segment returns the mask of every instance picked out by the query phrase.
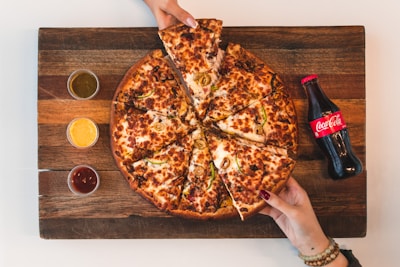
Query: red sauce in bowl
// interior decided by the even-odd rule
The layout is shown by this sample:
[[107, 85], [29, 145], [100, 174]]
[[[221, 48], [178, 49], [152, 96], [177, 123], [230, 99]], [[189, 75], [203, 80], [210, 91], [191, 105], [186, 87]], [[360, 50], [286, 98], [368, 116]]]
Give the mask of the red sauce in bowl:
[[85, 165], [80, 165], [71, 170], [68, 181], [69, 186], [72, 192], [79, 194], [88, 194], [94, 192], [97, 188], [99, 184], [99, 178], [97, 173], [94, 169], [89, 166]]

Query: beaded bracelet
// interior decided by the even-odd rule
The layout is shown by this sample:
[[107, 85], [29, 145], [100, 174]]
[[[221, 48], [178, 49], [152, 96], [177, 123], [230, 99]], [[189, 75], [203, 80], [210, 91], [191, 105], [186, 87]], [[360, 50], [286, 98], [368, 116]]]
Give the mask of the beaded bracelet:
[[328, 264], [334, 260], [339, 254], [340, 250], [338, 245], [333, 239], [329, 237], [330, 244], [329, 245], [327, 249], [321, 253], [314, 255], [310, 256], [302, 255], [300, 252], [299, 256], [303, 261], [304, 259], [304, 263], [309, 266], [324, 266]]

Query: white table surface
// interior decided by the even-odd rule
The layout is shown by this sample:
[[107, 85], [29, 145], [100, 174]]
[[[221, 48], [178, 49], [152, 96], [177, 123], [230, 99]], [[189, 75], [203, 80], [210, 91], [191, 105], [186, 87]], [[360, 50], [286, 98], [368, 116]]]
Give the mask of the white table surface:
[[[287, 239], [157, 240], [42, 240], [39, 236], [38, 211], [37, 151], [37, 59], [39, 27], [132, 27], [155, 26], [155, 20], [142, 0], [71, 0], [67, 1], [51, 0], [21, 0], [9, 1], [1, 0], [0, 5], [0, 113], [1, 123], [0, 140], [1, 144], [0, 161], [0, 266], [171, 266], [304, 266]], [[383, 0], [379, 1], [345, 0], [327, 1], [307, 0], [303, 1], [211, 0], [183, 0], [179, 2], [196, 17], [216, 17], [223, 20], [225, 26], [307, 26], [364, 25], [366, 30], [367, 146], [368, 192], [368, 219], [367, 236], [363, 238], [336, 239], [343, 248], [351, 248], [364, 266], [395, 266], [399, 260], [400, 216], [399, 208], [400, 188], [398, 151], [399, 147], [398, 118], [400, 111], [399, 65], [400, 59], [400, 20], [398, 14], [400, 10], [396, 1]]]

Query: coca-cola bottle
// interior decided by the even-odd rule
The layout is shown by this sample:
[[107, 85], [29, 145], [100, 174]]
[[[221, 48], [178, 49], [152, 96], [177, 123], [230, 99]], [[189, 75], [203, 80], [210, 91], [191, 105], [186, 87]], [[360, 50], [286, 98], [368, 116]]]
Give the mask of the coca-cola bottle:
[[325, 94], [318, 83], [318, 76], [315, 74], [304, 77], [301, 82], [308, 96], [308, 120], [316, 141], [316, 142], [327, 157], [328, 159], [328, 174], [334, 179], [342, 179], [359, 174], [362, 170], [362, 163], [353, 153], [348, 132], [347, 127], [340, 110]]

